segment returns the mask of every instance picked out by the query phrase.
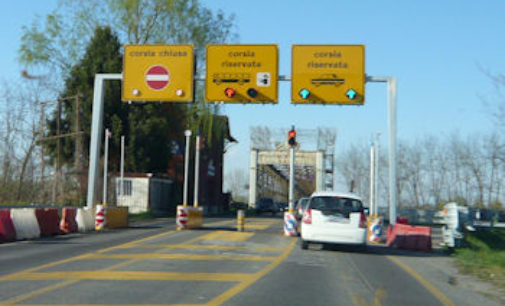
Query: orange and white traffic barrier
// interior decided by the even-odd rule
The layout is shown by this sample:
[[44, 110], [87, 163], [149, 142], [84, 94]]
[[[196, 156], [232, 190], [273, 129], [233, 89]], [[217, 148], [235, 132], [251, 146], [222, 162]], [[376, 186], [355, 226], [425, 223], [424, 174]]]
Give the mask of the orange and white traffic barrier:
[[106, 222], [106, 211], [104, 206], [102, 205], [98, 205], [96, 206], [95, 225], [95, 230], [103, 230], [105, 226]]

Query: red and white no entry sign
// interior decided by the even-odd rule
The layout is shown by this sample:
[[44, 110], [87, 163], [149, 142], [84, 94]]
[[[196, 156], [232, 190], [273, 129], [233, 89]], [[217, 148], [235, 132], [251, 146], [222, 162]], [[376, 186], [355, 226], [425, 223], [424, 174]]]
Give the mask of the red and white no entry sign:
[[170, 81], [170, 75], [168, 70], [162, 65], [154, 65], [149, 68], [146, 73], [145, 78], [146, 83], [148, 87], [154, 90], [161, 90], [167, 87]]

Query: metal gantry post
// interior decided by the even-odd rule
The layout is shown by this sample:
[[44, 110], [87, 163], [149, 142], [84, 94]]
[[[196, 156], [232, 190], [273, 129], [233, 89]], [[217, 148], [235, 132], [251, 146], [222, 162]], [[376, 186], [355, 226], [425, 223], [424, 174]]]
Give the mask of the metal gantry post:
[[189, 156], [190, 141], [191, 133], [192, 135], [191, 130], [186, 130], [185, 133], [186, 141], [185, 156], [184, 177], [183, 198], [183, 206], [187, 206], [188, 186]]
[[388, 149], [389, 171], [389, 212], [390, 224], [396, 224], [397, 188], [396, 151], [397, 129], [397, 81], [395, 77], [385, 77], [367, 76], [366, 81], [369, 82], [383, 82], [387, 83], [388, 93], [387, 99], [388, 119], [388, 130], [389, 142]]
[[193, 207], [198, 207], [199, 184], [199, 170], [200, 150], [200, 135], [199, 132], [196, 138], [195, 151], [195, 169], [194, 192]]
[[124, 152], [125, 140], [125, 136], [121, 136], [121, 151], [120, 170], [120, 182], [119, 187], [120, 205], [123, 205], [124, 197]]
[[110, 133], [109, 129], [105, 129], [105, 148], [104, 157], [103, 184], [103, 200], [102, 202], [104, 206], [107, 206], [107, 184], [108, 164], [108, 151], [109, 143]]
[[375, 185], [375, 156], [374, 144], [372, 142], [372, 144], [370, 148], [370, 188], [369, 203], [370, 201], [369, 210], [369, 215], [372, 216], [375, 214], [374, 205]]
[[100, 136], [102, 132], [103, 120], [104, 96], [104, 92], [105, 88], [104, 83], [105, 80], [122, 80], [122, 74], [96, 74], [95, 76], [93, 101], [92, 120], [91, 134], [89, 158], [88, 180], [87, 201], [86, 208], [92, 208], [95, 197], [95, 191], [98, 183], [99, 161], [99, 157], [101, 146]]

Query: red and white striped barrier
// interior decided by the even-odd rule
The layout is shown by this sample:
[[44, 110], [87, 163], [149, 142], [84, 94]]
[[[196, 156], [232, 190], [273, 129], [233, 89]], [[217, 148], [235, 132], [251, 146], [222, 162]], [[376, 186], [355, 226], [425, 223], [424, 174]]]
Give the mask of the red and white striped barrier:
[[98, 205], [96, 206], [95, 223], [95, 230], [103, 230], [105, 226], [106, 222], [106, 211], [104, 206], [102, 205]]
[[176, 218], [177, 230], [187, 229], [188, 225], [188, 206], [178, 205], [177, 208]]
[[68, 233], [73, 233], [77, 232], [78, 227], [77, 226], [76, 217], [77, 209], [75, 208], [63, 208], [62, 212], [62, 216], [60, 224], [60, 228], [63, 232]]
[[15, 241], [16, 239], [16, 232], [11, 218], [11, 214], [9, 209], [0, 209], [0, 243], [3, 242], [8, 242]]
[[35, 212], [39, 227], [41, 236], [50, 236], [54, 235], [63, 234], [63, 233], [60, 229], [60, 219], [59, 214], [57, 208], [37, 208]]
[[18, 240], [36, 238], [40, 237], [40, 230], [38, 222], [36, 217], [34, 208], [22, 208], [18, 209], [11, 209], [11, 218], [16, 232], [16, 236]]
[[77, 208], [76, 220], [79, 232], [86, 232], [91, 231], [95, 229], [95, 220], [94, 213], [93, 209], [85, 208], [79, 208], [78, 210]]

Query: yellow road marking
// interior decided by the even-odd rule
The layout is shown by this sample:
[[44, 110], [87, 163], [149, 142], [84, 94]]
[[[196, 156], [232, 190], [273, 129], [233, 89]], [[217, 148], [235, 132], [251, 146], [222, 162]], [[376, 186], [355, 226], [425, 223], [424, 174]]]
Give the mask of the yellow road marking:
[[245, 241], [250, 238], [255, 234], [253, 233], [242, 232], [222, 231], [214, 231], [210, 233], [202, 236], [201, 235], [199, 240], [211, 240], [230, 241]]
[[369, 306], [365, 299], [360, 295], [356, 293], [350, 293], [351, 300], [352, 300], [354, 305], [359, 306]]
[[247, 222], [244, 227], [246, 228], [244, 229], [252, 229], [263, 230], [269, 227], [270, 225], [251, 224], [247, 224]]
[[97, 251], [97, 253], [102, 253], [107, 252], [111, 250], [130, 247], [132, 245], [151, 240], [161, 237], [173, 234], [176, 233], [173, 231], [167, 231], [169, 232], [165, 232], [148, 237], [126, 243], [120, 245], [107, 248]]
[[145, 249], [153, 248], [160, 249], [158, 248], [171, 249], [205, 249], [228, 250], [247, 250], [262, 251], [281, 252], [285, 250], [285, 248], [275, 247], [253, 247], [251, 248], [244, 246], [216, 245], [208, 245], [186, 244], [143, 244], [141, 245], [129, 245], [121, 248], [147, 248]]
[[392, 256], [387, 256], [388, 260], [389, 259], [400, 267], [414, 278], [441, 302], [444, 306], [454, 306], [457, 305], [429, 282], [407, 265], [402, 262], [396, 258]]
[[378, 288], [375, 292], [375, 294], [373, 300], [373, 305], [376, 306], [380, 306], [382, 305], [382, 301], [387, 297], [387, 291], [381, 288]]
[[67, 271], [61, 272], [41, 272], [27, 273], [19, 275], [13, 280], [46, 280], [57, 279], [80, 280], [167, 280], [190, 281], [209, 281], [232, 282], [244, 282], [249, 280], [254, 277], [254, 274], [244, 273], [197, 273], [175, 272], [156, 272], [134, 271], [110, 271], [99, 270], [95, 271], [83, 271], [71, 272]]
[[[80, 280], [72, 279], [70, 280], [66, 280], [53, 285], [47, 286], [29, 293], [15, 297], [5, 301], [2, 301], [2, 304], [14, 304], [28, 299], [33, 298], [39, 295], [52, 291], [71, 285], [78, 282]], [[121, 267], [132, 263], [134, 261], [131, 260], [111, 266], [101, 271], [106, 271]], [[23, 274], [28, 273], [28, 274], [33, 273], [26, 270], [24, 272], [8, 275], [11, 277], [22, 277]]]
[[217, 261], [221, 260], [225, 261], [273, 261], [278, 257], [272, 256], [258, 256], [236, 255], [209, 255], [187, 254], [171, 254], [149, 253], [142, 253], [140, 254], [121, 254], [99, 255], [94, 256], [92, 259], [135, 259], [139, 260], [152, 259], [168, 259], [172, 260], [176, 259], [187, 260], [208, 260]]
[[220, 305], [247, 288], [262, 277], [271, 271], [281, 263], [289, 256], [293, 249], [295, 245], [296, 241], [294, 238], [288, 247], [281, 256], [277, 257], [275, 261], [269, 264], [266, 268], [259, 272], [254, 274], [250, 274], [251, 276], [250, 278], [242, 282], [235, 286], [213, 299], [207, 304], [212, 305]]

